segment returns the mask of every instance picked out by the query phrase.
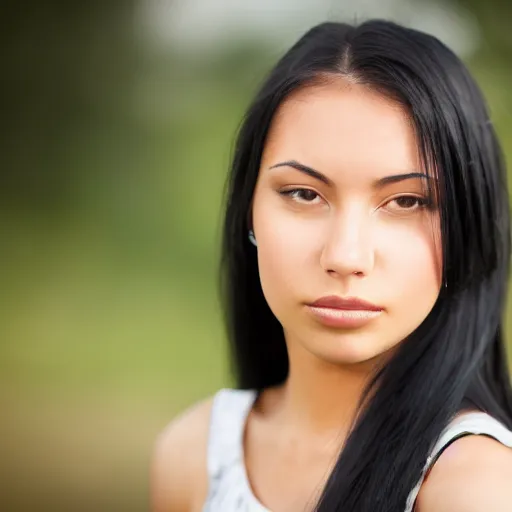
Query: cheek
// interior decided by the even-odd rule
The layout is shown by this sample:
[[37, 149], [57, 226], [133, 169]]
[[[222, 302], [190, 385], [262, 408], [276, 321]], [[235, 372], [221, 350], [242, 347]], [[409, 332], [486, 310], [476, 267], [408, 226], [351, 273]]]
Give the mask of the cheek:
[[315, 263], [311, 255], [312, 247], [304, 237], [294, 237], [291, 231], [281, 232], [275, 224], [272, 230], [265, 230], [265, 234], [261, 236], [262, 242], [258, 247], [258, 262], [261, 285], [266, 299], [275, 315], [281, 318], [285, 313], [286, 305], [292, 298], [296, 300], [305, 299], [303, 292], [307, 291], [308, 281]]
[[313, 276], [318, 275], [319, 263], [319, 248], [322, 243], [320, 226], [316, 223], [297, 220], [293, 215], [285, 214], [277, 208], [268, 208], [255, 208], [254, 225], [258, 241], [258, 247], [257, 251], [259, 272], [262, 289], [270, 308], [280, 320], [285, 317], [290, 306], [294, 306], [298, 302], [310, 300], [318, 290], [311, 290]]
[[286, 212], [281, 203], [282, 199], [278, 198], [276, 193], [265, 188], [256, 192], [253, 208], [253, 224], [258, 244], [257, 252], [258, 258], [258, 267], [262, 289], [270, 308], [279, 319], [282, 315], [288, 301], [300, 298], [307, 283], [307, 276], [311, 277], [311, 273], [314, 268], [315, 262], [312, 254], [314, 243], [308, 232], [310, 223], [298, 220], [297, 217]]
[[421, 226], [413, 226], [409, 229], [398, 230], [383, 239], [381, 245], [382, 266], [385, 273], [393, 278], [393, 286], [398, 297], [410, 300], [410, 307], [424, 303], [432, 303], [437, 297], [441, 286], [442, 272], [442, 250], [440, 232], [437, 221]]

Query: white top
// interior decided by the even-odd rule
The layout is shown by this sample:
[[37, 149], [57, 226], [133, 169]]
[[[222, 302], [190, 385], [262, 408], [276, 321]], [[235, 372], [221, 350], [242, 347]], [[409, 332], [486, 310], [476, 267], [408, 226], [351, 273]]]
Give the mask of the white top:
[[[202, 512], [271, 512], [254, 495], [249, 482], [245, 466], [243, 448], [243, 439], [246, 421], [257, 395], [255, 390], [222, 389], [214, 396], [210, 425], [207, 462], [209, 481], [209, 492]], [[408, 498], [405, 512], [412, 512], [417, 496], [426, 474], [444, 448], [459, 436], [468, 434], [487, 435], [512, 448], [512, 433], [499, 422], [487, 414], [480, 412], [473, 412], [463, 414], [450, 423], [443, 432], [427, 460], [421, 478], [411, 491]]]

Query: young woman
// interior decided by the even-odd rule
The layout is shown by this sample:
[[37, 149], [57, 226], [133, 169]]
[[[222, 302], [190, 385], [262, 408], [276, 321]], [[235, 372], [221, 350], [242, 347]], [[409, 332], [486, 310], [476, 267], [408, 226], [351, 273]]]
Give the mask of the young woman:
[[152, 491], [154, 511], [257, 512], [335, 511], [352, 512], [471, 512], [512, 511], [512, 402], [502, 329], [510, 250], [508, 198], [505, 171], [496, 137], [479, 89], [460, 60], [433, 36], [379, 20], [355, 26], [325, 22], [306, 33], [275, 66], [249, 109], [240, 132], [229, 182], [224, 234], [223, 273], [227, 316], [239, 389], [225, 389], [181, 415], [160, 436], [154, 456]]

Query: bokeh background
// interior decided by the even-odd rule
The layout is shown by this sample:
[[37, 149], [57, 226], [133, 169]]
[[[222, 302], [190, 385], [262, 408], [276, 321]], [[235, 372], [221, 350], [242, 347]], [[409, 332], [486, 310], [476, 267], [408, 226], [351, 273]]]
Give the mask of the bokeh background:
[[29, 1], [3, 6], [0, 20], [1, 128], [0, 149], [0, 401], [0, 511], [147, 511], [148, 465], [155, 436], [177, 412], [231, 382], [216, 284], [223, 188], [235, 133], [244, 110], [269, 67], [309, 26], [326, 19], [351, 21], [383, 16], [433, 33], [452, 47], [469, 65], [485, 92], [508, 159], [512, 151], [512, 2], [505, 0], [467, 0], [435, 2], [424, 0], [126, 0], [74, 2]]

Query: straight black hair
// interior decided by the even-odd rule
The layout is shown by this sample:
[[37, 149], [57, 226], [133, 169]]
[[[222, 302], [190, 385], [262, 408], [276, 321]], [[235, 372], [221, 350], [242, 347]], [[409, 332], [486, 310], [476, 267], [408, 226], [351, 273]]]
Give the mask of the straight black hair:
[[340, 23], [323, 23], [311, 29], [284, 55], [270, 73], [250, 107], [241, 126], [228, 182], [221, 265], [222, 290], [233, 363], [239, 388], [260, 390], [283, 382], [288, 374], [289, 363], [282, 327], [266, 303], [259, 280], [256, 252], [248, 239], [251, 204], [267, 133], [277, 108], [292, 91], [334, 79], [343, 79], [362, 84], [396, 101], [406, 109], [413, 123], [425, 171], [437, 175], [442, 237], [443, 285], [434, 308], [421, 325], [402, 342], [392, 360], [378, 372], [365, 395], [366, 399], [316, 507], [319, 512], [347, 511], [362, 512], [404, 511], [409, 493], [418, 481], [427, 458], [438, 436], [457, 412], [468, 406], [487, 412], [511, 429], [512, 425], [512, 397], [502, 329], [510, 253], [509, 205], [503, 157], [481, 93], [462, 61], [436, 37], [383, 20], [371, 20], [356, 26]]

